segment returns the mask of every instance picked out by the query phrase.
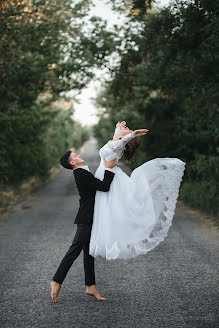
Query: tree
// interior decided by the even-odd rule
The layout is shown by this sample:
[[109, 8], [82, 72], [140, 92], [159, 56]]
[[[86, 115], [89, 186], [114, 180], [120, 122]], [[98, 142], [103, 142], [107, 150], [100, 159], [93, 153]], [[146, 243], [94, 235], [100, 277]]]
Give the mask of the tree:
[[[58, 128], [56, 117], [60, 113], [52, 108], [55, 101], [64, 96], [64, 92], [73, 89], [80, 91], [90, 80], [94, 76], [93, 69], [100, 66], [112, 47], [112, 34], [105, 32], [105, 23], [96, 18], [92, 19], [89, 29], [85, 29], [84, 19], [88, 12], [91, 1], [84, 0], [80, 1], [65, 0], [60, 2], [55, 0], [13, 0], [11, 1], [1, 1], [0, 32], [0, 126], [1, 133], [0, 140], [0, 165], [1, 171], [0, 182], [12, 183], [32, 174], [45, 174], [51, 164], [49, 153], [46, 141], [52, 125], [60, 133], [63, 122], [61, 118]], [[59, 144], [56, 137], [50, 140], [54, 146], [57, 156], [53, 161], [57, 162], [58, 157], [73, 140], [68, 127], [68, 133], [58, 134], [60, 138], [67, 139]], [[70, 118], [73, 112], [70, 110], [62, 115], [75, 129], [76, 125]], [[79, 134], [78, 141], [81, 142], [84, 137], [80, 139], [83, 134]], [[16, 176], [13, 172], [16, 167]], [[42, 95], [47, 95], [43, 99]], [[103, 38], [104, 42], [99, 41]]]
[[[95, 129], [96, 135], [102, 144], [112, 136], [114, 125], [117, 121], [125, 120], [130, 128], [149, 128], [149, 133], [142, 140], [141, 150], [137, 154], [136, 166], [147, 160], [158, 157], [178, 157], [187, 163], [180, 195], [189, 205], [218, 214], [218, 207], [216, 199], [218, 198], [218, 169], [219, 165], [218, 146], [219, 129], [218, 118], [218, 87], [216, 67], [218, 67], [218, 52], [214, 50], [218, 47], [218, 4], [211, 1], [203, 0], [185, 1], [172, 1], [170, 6], [159, 11], [153, 10], [137, 18], [141, 25], [140, 33], [136, 34], [129, 28], [126, 33], [128, 40], [127, 45], [121, 57], [121, 64], [114, 70], [111, 81], [106, 83], [105, 90], [98, 96], [97, 103], [103, 108], [99, 123]], [[132, 20], [137, 19], [133, 15]], [[130, 43], [135, 45], [130, 47]]]

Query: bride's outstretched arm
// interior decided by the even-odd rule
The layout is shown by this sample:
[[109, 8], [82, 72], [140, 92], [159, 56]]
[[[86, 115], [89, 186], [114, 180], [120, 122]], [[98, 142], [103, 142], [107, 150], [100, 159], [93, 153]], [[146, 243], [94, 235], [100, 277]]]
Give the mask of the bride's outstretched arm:
[[141, 136], [146, 134], [149, 130], [145, 129], [142, 129], [138, 130], [134, 130], [136, 131], [128, 130], [131, 132], [127, 134], [119, 139], [113, 140], [109, 145], [109, 146], [111, 149], [112, 150], [118, 154], [123, 152], [121, 151], [123, 151], [126, 144], [132, 139], [138, 136]]
[[109, 145], [109, 146], [111, 149], [112, 150], [119, 155], [123, 150], [127, 142], [132, 139], [135, 138], [134, 134], [132, 133], [134, 132], [130, 133], [120, 139], [113, 140]]
[[134, 131], [130, 130], [131, 132], [120, 139], [121, 143], [124, 144], [129, 143], [127, 142], [134, 138], [137, 137], [144, 135], [146, 135], [146, 133], [150, 130], [144, 129], [139, 129], [141, 130], [136, 130]]
[[135, 137], [144, 135], [150, 130], [146, 129], [138, 129], [140, 130], [136, 130], [132, 132]]

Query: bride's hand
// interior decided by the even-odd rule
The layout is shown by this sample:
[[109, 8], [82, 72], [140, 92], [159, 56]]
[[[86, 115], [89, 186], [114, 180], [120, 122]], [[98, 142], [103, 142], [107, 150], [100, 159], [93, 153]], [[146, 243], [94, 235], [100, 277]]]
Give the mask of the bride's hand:
[[150, 130], [146, 129], [139, 129], [141, 130], [136, 130], [132, 132], [136, 138], [137, 135], [138, 136], [146, 135], [146, 133]]
[[124, 121], [120, 122], [119, 121], [116, 125], [117, 128], [118, 126], [121, 130], [125, 128], [126, 124], [126, 122]]

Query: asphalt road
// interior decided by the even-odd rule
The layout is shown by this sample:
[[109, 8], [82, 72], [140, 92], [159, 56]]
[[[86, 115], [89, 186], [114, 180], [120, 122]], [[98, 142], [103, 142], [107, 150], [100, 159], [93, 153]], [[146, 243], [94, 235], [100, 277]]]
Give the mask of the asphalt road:
[[[170, 328], [193, 327], [213, 328], [217, 327], [216, 312], [218, 303], [216, 285], [218, 238], [218, 233], [214, 227], [201, 218], [198, 214], [182, 204], [177, 204], [175, 216], [167, 238], [158, 246], [147, 254], [134, 259], [107, 261], [99, 258], [95, 260], [97, 285], [102, 295], [107, 298], [107, 302], [99, 302], [85, 294], [82, 254], [72, 266], [63, 284], [59, 297], [59, 302], [55, 305], [50, 298], [50, 282], [62, 258], [68, 249], [73, 239], [76, 227], [73, 223], [78, 207], [78, 196], [72, 172], [62, 169], [51, 183], [42, 187], [29, 199], [21, 203], [0, 218], [0, 245], [1, 253], [0, 276], [0, 328], [38, 328], [74, 327], [81, 328]], [[92, 172], [97, 168], [99, 159], [94, 140], [90, 140], [82, 151]]]

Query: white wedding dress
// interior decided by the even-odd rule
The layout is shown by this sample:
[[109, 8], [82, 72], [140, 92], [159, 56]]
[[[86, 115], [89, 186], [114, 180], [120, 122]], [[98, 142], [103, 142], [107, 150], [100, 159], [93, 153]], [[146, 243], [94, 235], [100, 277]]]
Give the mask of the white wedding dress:
[[[89, 253], [94, 257], [101, 256], [108, 260], [115, 259], [124, 259], [133, 258], [141, 254], [145, 254], [157, 246], [165, 238], [172, 223], [179, 191], [186, 163], [177, 158], [155, 158], [134, 169], [130, 177], [126, 174], [117, 166], [112, 169], [115, 175], [111, 184], [109, 192], [96, 191], [93, 221], [90, 242], [90, 249]], [[102, 147], [99, 152], [101, 158], [101, 162], [94, 176], [103, 180], [105, 169], [104, 158], [108, 159], [115, 158], [120, 159], [127, 142], [134, 137], [131, 133], [120, 140], [115, 141], [111, 140]], [[116, 128], [114, 135], [119, 132], [120, 128]]]

